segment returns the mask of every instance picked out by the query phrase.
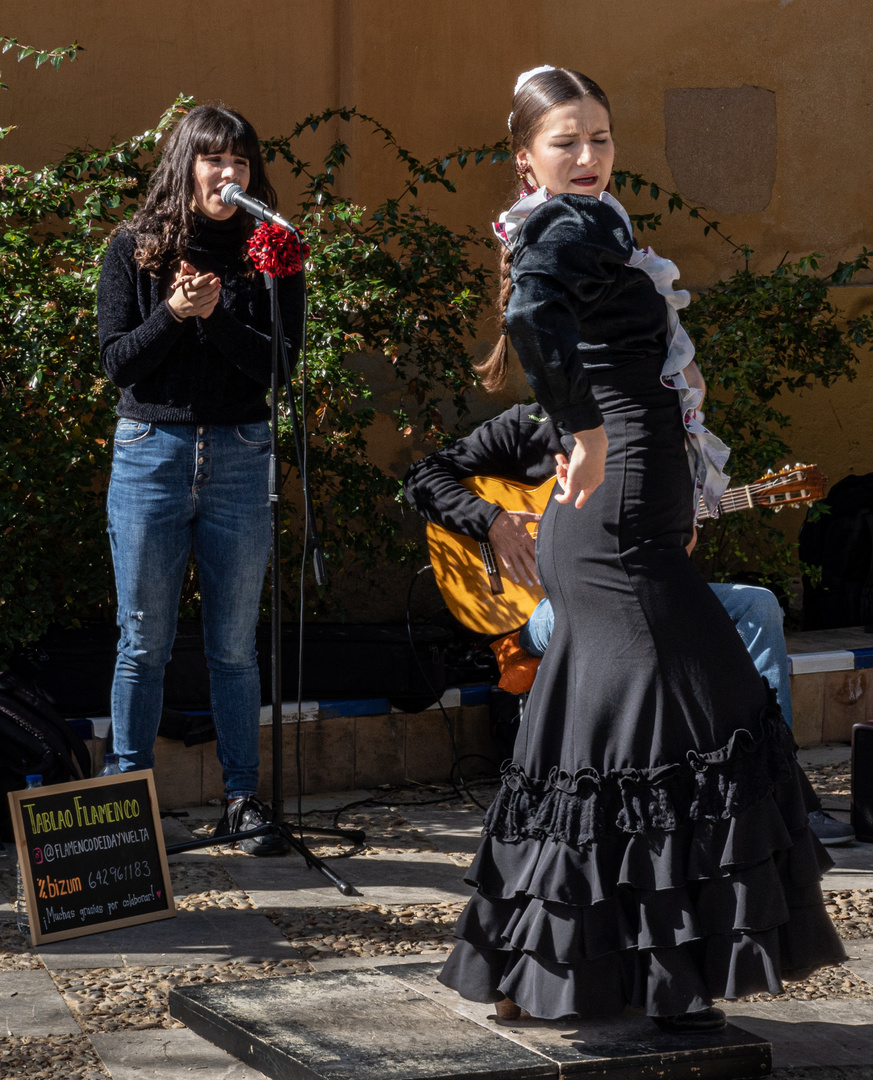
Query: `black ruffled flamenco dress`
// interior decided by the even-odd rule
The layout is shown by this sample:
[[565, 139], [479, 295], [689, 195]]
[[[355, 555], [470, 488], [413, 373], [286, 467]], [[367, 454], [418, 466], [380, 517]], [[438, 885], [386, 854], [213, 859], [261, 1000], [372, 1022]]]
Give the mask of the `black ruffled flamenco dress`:
[[716, 999], [782, 991], [782, 982], [844, 958], [844, 951], [824, 907], [819, 879], [831, 861], [808, 827], [808, 811], [819, 805], [795, 758], [794, 739], [726, 613], [685, 554], [692, 527], [693, 485], [678, 394], [660, 379], [667, 349], [667, 307], [646, 273], [627, 265], [633, 249], [625, 224], [612, 206], [587, 196], [562, 195], [538, 205], [522, 226], [513, 264], [514, 289], [507, 315], [511, 336], [540, 404], [569, 431], [595, 426], [601, 414], [610, 440], [605, 480], [582, 509], [552, 501], [540, 525], [537, 552], [541, 580], [554, 607], [555, 629], [528, 701], [512, 760], [505, 767], [501, 789], [485, 819], [484, 838], [466, 879], [478, 889], [459, 920], [456, 945], [439, 978], [472, 1001], [497, 1002], [505, 996], [540, 1019], [616, 1014], [629, 1004], [661, 1018], [704, 1010]]

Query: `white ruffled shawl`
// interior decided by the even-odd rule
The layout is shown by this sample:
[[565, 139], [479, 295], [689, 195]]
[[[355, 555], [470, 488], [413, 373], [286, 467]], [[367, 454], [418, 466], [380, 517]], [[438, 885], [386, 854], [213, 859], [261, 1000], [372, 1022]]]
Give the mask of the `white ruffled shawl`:
[[[688, 305], [691, 296], [687, 290], [674, 290], [673, 283], [680, 275], [675, 263], [658, 255], [650, 248], [640, 250], [635, 247], [627, 265], [645, 272], [666, 303], [668, 322], [667, 340], [668, 352], [661, 373], [661, 382], [679, 393], [686, 435], [686, 443], [694, 486], [694, 511], [696, 516], [701, 498], [712, 515], [718, 517], [718, 503], [731, 479], [723, 471], [730, 452], [729, 448], [703, 425], [704, 415], [700, 408], [704, 392], [689, 385], [683, 371], [695, 357], [695, 348], [679, 320], [678, 311]], [[522, 225], [533, 210], [551, 197], [544, 186], [519, 199], [493, 226], [496, 237], [511, 250], [515, 245]], [[628, 215], [623, 206], [608, 192], [603, 192], [599, 199], [614, 209], [623, 220], [633, 241], [633, 229]]]

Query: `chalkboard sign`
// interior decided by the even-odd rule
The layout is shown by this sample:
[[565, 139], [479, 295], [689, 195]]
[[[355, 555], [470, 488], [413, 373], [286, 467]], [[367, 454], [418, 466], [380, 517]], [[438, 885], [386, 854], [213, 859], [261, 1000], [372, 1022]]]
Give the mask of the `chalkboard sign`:
[[28, 909], [32, 942], [38, 944], [154, 920], [176, 916], [152, 773], [146, 770], [13, 792], [8, 795]]

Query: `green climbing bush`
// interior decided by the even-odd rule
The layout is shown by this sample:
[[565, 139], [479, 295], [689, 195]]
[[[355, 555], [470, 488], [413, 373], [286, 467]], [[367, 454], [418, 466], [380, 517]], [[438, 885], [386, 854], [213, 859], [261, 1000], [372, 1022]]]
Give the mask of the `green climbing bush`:
[[[728, 467], [733, 485], [753, 483], [771, 468], [792, 459], [787, 395], [819, 385], [827, 388], [840, 378], [854, 379], [862, 351], [873, 343], [873, 321], [869, 315], [847, 321], [834, 302], [834, 289], [850, 284], [859, 272], [870, 268], [869, 253], [865, 248], [853, 259], [839, 264], [827, 274], [820, 272], [821, 254], [780, 263], [775, 269], [753, 268], [754, 252], [746, 245], [736, 244], [701, 207], [687, 204], [677, 192], [667, 193], [637, 174], [616, 173], [616, 186], [657, 200], [666, 193], [669, 213], [683, 212], [700, 221], [704, 232], [729, 245], [743, 265], [738, 271], [696, 295], [682, 314], [683, 325], [696, 345], [698, 360], [707, 382], [706, 424], [732, 448]], [[751, 514], [729, 513], [702, 525], [693, 559], [710, 580], [724, 580], [751, 574], [780, 588], [800, 572], [795, 546], [774, 523], [774, 510], [762, 509]], [[643, 233], [663, 226], [661, 213], [632, 214], [636, 229]]]
[[[307, 266], [310, 303], [306, 417], [310, 429], [309, 468], [329, 568], [344, 572], [406, 557], [409, 544], [400, 540], [399, 480], [371, 462], [367, 442], [377, 412], [364, 366], [375, 364], [396, 387], [393, 422], [399, 429], [437, 442], [446, 436], [439, 408], [449, 399], [461, 415], [472, 383], [471, 333], [489, 297], [489, 273], [479, 259], [480, 238], [473, 230], [451, 231], [418, 205], [419, 189], [430, 184], [454, 192], [449, 169], [506, 156], [501, 147], [464, 148], [425, 162], [398, 145], [388, 129], [350, 108], [309, 116], [286, 137], [264, 140], [265, 156], [291, 170], [301, 188], [298, 219], [313, 250]], [[116, 392], [101, 374], [94, 295], [108, 235], [145, 191], [162, 134], [193, 101], [181, 96], [152, 130], [103, 150], [73, 150], [57, 163], [31, 171], [15, 165], [0, 166], [0, 269], [5, 283], [0, 299], [0, 419], [2, 423], [0, 529], [4, 542], [0, 574], [0, 654], [39, 637], [50, 624], [111, 617], [114, 593], [104, 510]], [[350, 151], [342, 137], [334, 140], [317, 167], [300, 156], [303, 140], [331, 121], [364, 124], [403, 165], [405, 178], [395, 194], [368, 210], [335, 195], [335, 183]], [[297, 579], [302, 533], [295, 483], [286, 504], [286, 584], [292, 592]], [[280, 423], [287, 472], [297, 471], [287, 416]], [[196, 578], [188, 578], [183, 612], [196, 608]], [[293, 380], [298, 402], [302, 379], [299, 371]]]
[[[421, 435], [435, 447], [449, 437], [441, 412], [449, 401], [456, 416], [464, 416], [473, 379], [470, 349], [477, 321], [490, 300], [491, 271], [481, 264], [482, 235], [473, 228], [453, 231], [420, 207], [421, 189], [428, 185], [455, 192], [449, 168], [505, 160], [508, 151], [502, 145], [462, 149], [425, 162], [400, 146], [387, 128], [354, 109], [333, 109], [305, 118], [288, 137], [264, 142], [267, 160], [284, 160], [303, 186], [298, 208], [299, 220], [311, 243], [308, 273], [310, 312], [307, 357], [310, 484], [329, 567], [336, 574], [366, 571], [375, 565], [403, 561], [422, 549], [401, 534], [400, 479], [375, 465], [367, 442], [376, 416], [375, 380], [385, 398], [398, 398], [391, 408], [394, 427], [408, 436]], [[332, 121], [362, 124], [402, 166], [403, 178], [394, 191], [369, 210], [337, 195], [337, 180], [350, 155], [344, 138], [334, 140], [317, 169], [300, 159], [299, 140]], [[284, 461], [295, 461], [287, 418], [280, 423]], [[336, 610], [329, 592], [319, 601], [319, 611]], [[289, 517], [287, 535], [295, 541], [301, 536]], [[299, 542], [288, 559], [293, 566], [299, 560]], [[298, 375], [293, 386], [299, 396], [302, 381]], [[288, 573], [284, 579], [296, 584], [296, 574]]]

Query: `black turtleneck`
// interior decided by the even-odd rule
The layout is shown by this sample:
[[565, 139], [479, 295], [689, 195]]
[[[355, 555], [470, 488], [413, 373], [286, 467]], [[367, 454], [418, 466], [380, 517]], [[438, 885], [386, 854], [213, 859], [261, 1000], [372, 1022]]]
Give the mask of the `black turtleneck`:
[[[269, 412], [265, 397], [271, 378], [270, 320], [269, 296], [260, 273], [247, 274], [242, 258], [239, 224], [235, 217], [221, 223], [198, 216], [186, 258], [201, 272], [214, 272], [221, 280], [220, 300], [209, 318], [189, 318], [177, 323], [167, 303], [173, 272], [156, 275], [139, 268], [134, 258], [137, 241], [135, 232], [121, 231], [112, 241], [105, 256], [98, 287], [98, 315], [101, 361], [110, 380], [122, 389], [117, 411], [120, 417], [155, 422], [238, 424], [267, 419]], [[303, 273], [279, 279], [279, 303], [290, 360], [295, 363], [301, 340], [303, 304]]]

